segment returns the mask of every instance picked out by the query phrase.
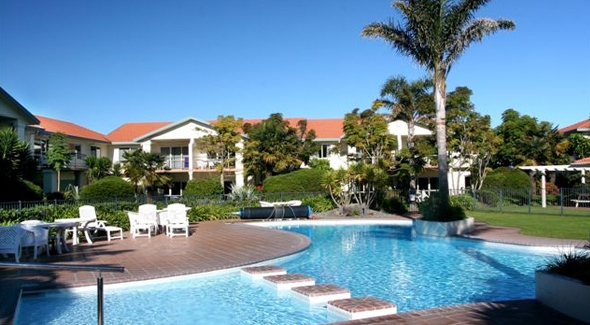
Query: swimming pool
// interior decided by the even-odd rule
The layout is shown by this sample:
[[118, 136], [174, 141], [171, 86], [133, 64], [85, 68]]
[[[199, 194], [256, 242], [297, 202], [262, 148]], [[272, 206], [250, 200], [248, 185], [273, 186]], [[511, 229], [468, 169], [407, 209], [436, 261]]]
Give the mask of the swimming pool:
[[[312, 240], [312, 247], [294, 258], [273, 263], [283, 266], [291, 273], [303, 273], [316, 278], [316, 283], [330, 283], [349, 288], [354, 296], [369, 295], [396, 303], [400, 312], [471, 302], [534, 298], [534, 272], [554, 251], [547, 249], [520, 247], [457, 239], [442, 239], [414, 236], [409, 225], [368, 224], [340, 226], [320, 225], [316, 222], [311, 225], [285, 223], [281, 228], [309, 236]], [[160, 324], [164, 323], [193, 324], [315, 324], [332, 321], [323, 307], [309, 307], [284, 294], [280, 295], [266, 287], [241, 278], [237, 269], [208, 275], [186, 277], [182, 280], [153, 281], [146, 285], [118, 285], [105, 287], [105, 324]], [[86, 324], [95, 320], [96, 299], [95, 288], [87, 290], [44, 292], [37, 296], [27, 296], [22, 299], [17, 317], [17, 324]]]

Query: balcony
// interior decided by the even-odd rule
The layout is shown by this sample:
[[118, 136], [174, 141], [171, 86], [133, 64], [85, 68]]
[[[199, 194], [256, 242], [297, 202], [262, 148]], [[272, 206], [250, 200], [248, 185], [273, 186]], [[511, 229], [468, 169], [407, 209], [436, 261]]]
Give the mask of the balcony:
[[[190, 157], [186, 156], [176, 156], [174, 157], [168, 157], [165, 161], [164, 170], [189, 170], [189, 161]], [[200, 170], [205, 171], [213, 171], [220, 162], [220, 160], [216, 159], [208, 159], [196, 158], [193, 162], [193, 170], [198, 171]]]

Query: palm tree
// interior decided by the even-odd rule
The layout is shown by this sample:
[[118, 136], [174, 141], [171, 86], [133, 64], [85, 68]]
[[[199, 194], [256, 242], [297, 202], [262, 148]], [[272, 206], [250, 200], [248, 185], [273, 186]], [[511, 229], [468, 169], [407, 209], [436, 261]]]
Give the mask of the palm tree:
[[510, 30], [515, 28], [514, 22], [505, 19], [473, 18], [474, 13], [491, 0], [398, 0], [392, 4], [401, 13], [403, 24], [395, 23], [392, 18], [388, 23], [379, 22], [371, 23], [362, 30], [362, 36], [382, 39], [393, 46], [400, 53], [411, 58], [417, 63], [425, 68], [429, 73], [434, 85], [434, 97], [436, 109], [436, 130], [438, 165], [439, 187], [440, 195], [443, 202], [448, 202], [448, 166], [447, 162], [445, 113], [446, 97], [446, 79], [453, 64], [473, 42], [480, 41], [486, 36], [501, 30]]
[[102, 157], [88, 156], [86, 159], [86, 164], [88, 169], [86, 173], [87, 173], [87, 177], [88, 183], [92, 183], [93, 181], [98, 180], [107, 176], [111, 175], [112, 164], [111, 160], [107, 157]]
[[154, 187], [162, 185], [168, 185], [171, 181], [170, 177], [157, 171], [162, 170], [165, 164], [165, 159], [160, 155], [155, 153], [145, 152], [140, 149], [130, 152], [126, 152], [122, 155], [125, 161], [122, 167], [124, 170], [124, 174], [130, 181], [133, 185], [137, 194], [140, 186], [143, 192], [147, 193], [148, 201], [151, 201], [151, 198]]
[[397, 76], [387, 80], [383, 86], [380, 94], [382, 99], [376, 100], [374, 106], [384, 106], [390, 109], [392, 120], [400, 119], [408, 124], [408, 133], [407, 144], [410, 157], [409, 161], [410, 165], [410, 192], [415, 194], [415, 176], [419, 171], [419, 167], [416, 163], [416, 150], [414, 140], [415, 123], [421, 120], [428, 120], [433, 112], [430, 91], [432, 87], [432, 83], [430, 79], [420, 79], [409, 83], [404, 76]]

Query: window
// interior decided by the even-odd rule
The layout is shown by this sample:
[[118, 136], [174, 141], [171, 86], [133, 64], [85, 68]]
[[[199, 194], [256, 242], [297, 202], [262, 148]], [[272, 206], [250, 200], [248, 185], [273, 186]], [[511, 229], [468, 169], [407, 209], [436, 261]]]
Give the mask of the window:
[[90, 155], [94, 157], [100, 157], [100, 148], [95, 146], [91, 146], [90, 151]]
[[322, 144], [318, 155], [320, 159], [321, 158], [326, 158], [329, 156], [331, 147], [332, 147], [331, 145], [323, 144]]

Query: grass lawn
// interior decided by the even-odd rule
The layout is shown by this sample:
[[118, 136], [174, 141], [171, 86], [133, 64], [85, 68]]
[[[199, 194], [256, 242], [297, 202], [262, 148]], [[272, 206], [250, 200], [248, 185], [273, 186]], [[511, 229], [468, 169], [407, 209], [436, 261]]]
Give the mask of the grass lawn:
[[566, 216], [541, 214], [535, 214], [508, 212], [503, 213], [480, 211], [467, 211], [467, 215], [474, 218], [476, 222], [484, 222], [496, 226], [514, 227], [520, 229], [521, 234], [536, 236], [554, 238], [584, 240], [588, 240], [590, 232], [590, 216], [574, 216], [570, 215]]

